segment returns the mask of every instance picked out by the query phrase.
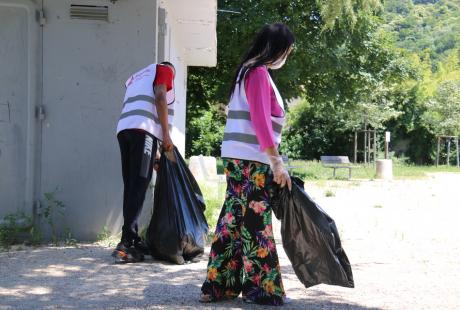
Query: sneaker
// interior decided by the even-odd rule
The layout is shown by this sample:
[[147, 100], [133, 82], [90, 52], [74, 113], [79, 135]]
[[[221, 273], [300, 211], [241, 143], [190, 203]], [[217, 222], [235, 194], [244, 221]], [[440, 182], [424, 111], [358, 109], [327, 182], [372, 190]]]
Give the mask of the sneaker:
[[151, 255], [149, 247], [145, 244], [145, 242], [140, 239], [134, 241], [134, 248], [138, 251], [144, 255]]
[[115, 259], [115, 263], [135, 263], [140, 262], [144, 260], [144, 255], [140, 252], [134, 248], [134, 246], [127, 244], [123, 242], [120, 242], [112, 253], [112, 257]]

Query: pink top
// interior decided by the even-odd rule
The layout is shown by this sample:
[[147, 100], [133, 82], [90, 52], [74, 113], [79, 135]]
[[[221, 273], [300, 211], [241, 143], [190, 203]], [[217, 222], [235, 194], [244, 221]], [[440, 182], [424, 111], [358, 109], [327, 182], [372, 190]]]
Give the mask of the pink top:
[[245, 91], [249, 106], [251, 119], [257, 138], [259, 142], [261, 151], [263, 151], [267, 148], [271, 147], [275, 147], [271, 116], [278, 117], [282, 117], [284, 112], [278, 103], [273, 89], [269, 79], [269, 74], [267, 68], [264, 66], [260, 66], [249, 70], [245, 77]]

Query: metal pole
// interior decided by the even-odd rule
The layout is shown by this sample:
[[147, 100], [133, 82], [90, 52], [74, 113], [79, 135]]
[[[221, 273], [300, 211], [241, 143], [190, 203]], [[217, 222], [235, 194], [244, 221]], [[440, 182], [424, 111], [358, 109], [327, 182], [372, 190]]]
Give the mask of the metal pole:
[[457, 157], [456, 159], [457, 167], [460, 167], [459, 163], [460, 159], [459, 158], [459, 148], [458, 150], [459, 144], [459, 139], [457, 136], [456, 141], [456, 156], [457, 154], [456, 158]]
[[357, 132], [355, 129], [354, 136], [354, 162], [356, 165], [357, 161], [357, 146], [358, 142], [357, 137]]
[[375, 129], [374, 132], [374, 159], [373, 157], [374, 161], [374, 165], [375, 165], [377, 157], [377, 137]]
[[388, 159], [389, 155], [388, 157], [389, 153], [388, 155], [388, 141], [385, 141], [385, 151], [384, 149], [385, 153], [385, 159]]
[[367, 164], [367, 122], [365, 122], [364, 131], [364, 143], [363, 147], [364, 151], [364, 164]]
[[448, 144], [447, 147], [447, 166], [450, 166], [450, 153], [451, 139], [449, 136], [447, 139]]
[[365, 130], [362, 132], [364, 133], [363, 138], [364, 136], [363, 149], [363, 159], [365, 165], [367, 162], [366, 151], [367, 139], [367, 135]]
[[437, 141], [437, 146], [436, 161], [436, 166], [437, 168], [439, 164], [439, 160], [440, 146], [440, 139], [441, 139], [439, 135]]
[[369, 130], [368, 135], [368, 162], [370, 165], [371, 161], [371, 130]]

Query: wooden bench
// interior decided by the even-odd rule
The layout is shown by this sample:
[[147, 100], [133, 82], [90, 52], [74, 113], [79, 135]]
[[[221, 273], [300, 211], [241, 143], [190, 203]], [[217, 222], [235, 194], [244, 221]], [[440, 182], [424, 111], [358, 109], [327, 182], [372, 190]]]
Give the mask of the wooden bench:
[[301, 165], [294, 166], [290, 164], [290, 160], [287, 155], [281, 155], [283, 162], [283, 163], [290, 174], [293, 169], [304, 168], [306, 168], [303, 166], [299, 166]]
[[348, 156], [321, 156], [321, 163], [322, 163], [324, 167], [331, 168], [333, 169], [333, 176], [335, 179], [336, 173], [336, 169], [348, 169], [349, 171], [349, 175], [348, 179], [351, 179], [351, 170], [354, 168], [350, 163]]

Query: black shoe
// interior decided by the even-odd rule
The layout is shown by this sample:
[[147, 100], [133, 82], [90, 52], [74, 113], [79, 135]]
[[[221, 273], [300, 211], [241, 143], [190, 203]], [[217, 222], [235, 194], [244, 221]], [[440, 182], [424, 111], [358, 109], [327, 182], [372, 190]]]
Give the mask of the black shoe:
[[135, 247], [124, 242], [120, 242], [112, 253], [112, 257], [115, 258], [115, 263], [135, 263], [140, 262], [144, 260], [144, 255], [139, 251], [134, 248]]
[[145, 244], [145, 242], [140, 239], [134, 241], [134, 248], [138, 251], [144, 255], [151, 255], [149, 247]]

